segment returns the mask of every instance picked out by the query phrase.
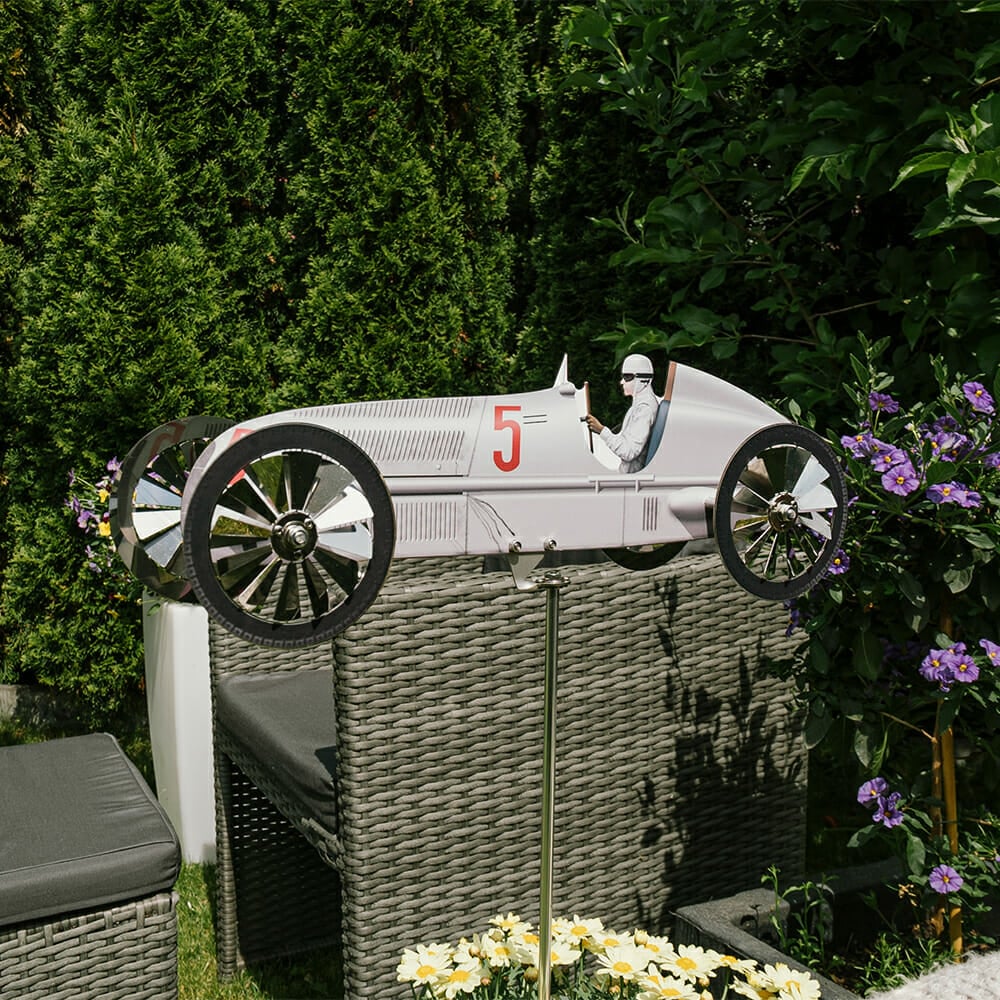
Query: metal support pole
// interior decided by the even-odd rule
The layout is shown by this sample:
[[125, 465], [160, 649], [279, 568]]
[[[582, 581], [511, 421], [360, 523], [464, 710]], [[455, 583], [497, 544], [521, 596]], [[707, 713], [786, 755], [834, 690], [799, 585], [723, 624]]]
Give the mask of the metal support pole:
[[540, 874], [539, 967], [538, 994], [539, 1000], [550, 1000], [551, 977], [552, 876], [554, 836], [554, 795], [555, 789], [556, 695], [560, 588], [569, 581], [558, 573], [550, 573], [539, 579], [538, 586], [546, 590], [544, 715], [541, 853]]

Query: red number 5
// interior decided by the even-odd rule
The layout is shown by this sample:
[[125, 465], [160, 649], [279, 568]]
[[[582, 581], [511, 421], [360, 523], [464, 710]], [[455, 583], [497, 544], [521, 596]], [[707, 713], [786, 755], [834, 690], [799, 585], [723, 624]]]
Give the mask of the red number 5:
[[505, 418], [505, 412], [520, 413], [521, 406], [496, 405], [494, 415], [494, 429], [498, 431], [511, 431], [510, 456], [506, 458], [500, 449], [493, 451], [493, 460], [498, 469], [504, 472], [510, 472], [517, 468], [520, 463], [521, 437], [521, 427], [516, 419]]

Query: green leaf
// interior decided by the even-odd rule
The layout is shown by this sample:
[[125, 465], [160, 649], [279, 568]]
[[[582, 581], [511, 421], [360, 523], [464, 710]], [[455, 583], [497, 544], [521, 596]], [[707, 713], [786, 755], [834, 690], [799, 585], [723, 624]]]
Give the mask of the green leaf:
[[948, 568], [943, 575], [943, 580], [949, 590], [953, 594], [958, 594], [963, 592], [969, 587], [972, 582], [974, 574], [974, 567], [970, 565], [965, 566], [953, 566]]
[[920, 838], [907, 831], [906, 856], [906, 860], [909, 871], [911, 875], [922, 875], [926, 859], [926, 851], [924, 843]]
[[853, 849], [862, 846], [870, 840], [880, 832], [879, 827], [873, 824], [859, 829], [851, 837], [848, 842], [848, 847]]
[[977, 156], [973, 153], [966, 153], [956, 156], [948, 170], [946, 181], [946, 187], [949, 198], [953, 199], [958, 191], [962, 188], [967, 181], [975, 177]]
[[731, 140], [727, 145], [723, 155], [723, 162], [728, 166], [732, 168], [738, 167], [746, 155], [746, 147], [740, 140]]
[[908, 571], [904, 571], [900, 577], [900, 589], [909, 602], [920, 612], [926, 607], [927, 601], [922, 585], [919, 580]]
[[788, 189], [789, 193], [794, 192], [806, 179], [814, 166], [820, 158], [816, 156], [807, 156], [798, 163], [792, 172]]
[[865, 729], [859, 729], [855, 734], [853, 745], [854, 752], [858, 760], [866, 770], [870, 767], [872, 759], [872, 743], [870, 735]]
[[821, 743], [831, 728], [833, 720], [832, 716], [828, 714], [821, 716], [810, 714], [806, 721], [804, 729], [804, 738], [807, 748], [812, 749]]
[[961, 532], [972, 547], [983, 550], [995, 550], [998, 542], [983, 531], [975, 528], [966, 528]]
[[859, 385], [863, 387], [867, 387], [870, 376], [868, 369], [862, 361], [852, 354], [849, 358], [852, 367], [854, 371], [855, 377]]
[[721, 285], [725, 282], [727, 272], [725, 266], [714, 266], [702, 274], [698, 287], [700, 292], [705, 292]]
[[853, 647], [853, 662], [854, 668], [858, 675], [867, 680], [877, 679], [883, 656], [883, 649], [880, 641], [871, 631], [859, 631]]
[[921, 174], [945, 170], [949, 170], [957, 154], [946, 151], [936, 151], [936, 152], [920, 154], [909, 161], [901, 167], [896, 179], [891, 188], [896, 187], [904, 181]]
[[937, 720], [938, 729], [942, 732], [946, 731], [952, 725], [960, 707], [961, 699], [960, 693], [953, 692], [951, 696], [947, 698], [941, 703], [940, 710]]

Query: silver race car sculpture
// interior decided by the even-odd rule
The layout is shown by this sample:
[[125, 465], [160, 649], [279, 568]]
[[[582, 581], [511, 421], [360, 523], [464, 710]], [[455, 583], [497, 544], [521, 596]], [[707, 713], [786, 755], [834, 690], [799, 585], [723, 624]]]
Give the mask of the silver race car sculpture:
[[640, 471], [618, 473], [619, 461], [583, 421], [589, 409], [588, 390], [570, 382], [565, 358], [552, 388], [515, 394], [357, 402], [290, 410], [237, 423], [199, 415], [163, 425], [136, 443], [124, 461], [112, 509], [112, 531], [119, 553], [133, 574], [153, 593], [174, 600], [197, 600], [213, 618], [240, 637], [274, 647], [304, 646], [330, 638], [362, 615], [375, 598], [394, 558], [505, 555], [523, 588], [547, 551], [604, 549], [618, 564], [638, 569], [663, 563], [691, 540], [714, 537], [728, 571], [755, 596], [779, 601], [801, 594], [824, 575], [842, 540], [847, 502], [845, 479], [831, 448], [818, 436], [731, 384], [682, 364], [670, 362], [662, 399]]

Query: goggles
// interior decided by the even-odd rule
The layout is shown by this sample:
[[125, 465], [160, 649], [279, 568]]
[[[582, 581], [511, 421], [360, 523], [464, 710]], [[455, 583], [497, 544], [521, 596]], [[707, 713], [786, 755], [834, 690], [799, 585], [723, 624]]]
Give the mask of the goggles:
[[630, 382], [637, 378], [649, 380], [653, 376], [647, 374], [622, 373], [619, 380], [626, 382]]

